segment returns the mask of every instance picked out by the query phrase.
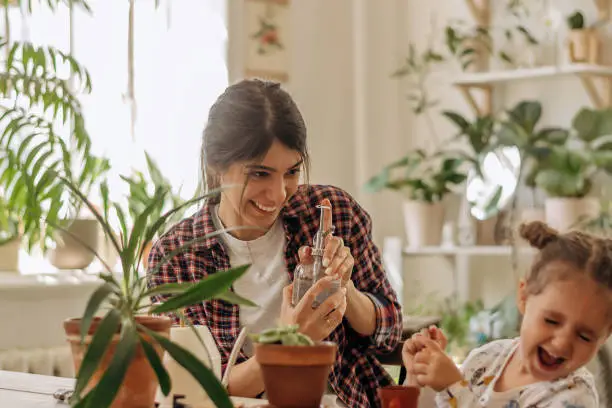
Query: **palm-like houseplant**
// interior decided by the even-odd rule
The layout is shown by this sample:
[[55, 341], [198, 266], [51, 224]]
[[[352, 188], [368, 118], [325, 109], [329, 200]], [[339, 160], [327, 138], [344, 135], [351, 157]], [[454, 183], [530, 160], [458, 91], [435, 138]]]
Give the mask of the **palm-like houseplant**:
[[[172, 387], [171, 380], [161, 360], [161, 352], [165, 351], [200, 383], [217, 407], [233, 407], [226, 391], [211, 370], [186, 349], [168, 339], [171, 320], [167, 317], [152, 315], [173, 312], [190, 324], [183, 316], [182, 310], [188, 306], [210, 299], [216, 298], [237, 304], [253, 306], [251, 302], [230, 291], [232, 283], [246, 272], [248, 265], [218, 272], [194, 284], [168, 284], [149, 289], [140, 271], [140, 262], [145, 246], [166, 224], [171, 217], [185, 207], [216, 193], [212, 192], [186, 202], [155, 219], [151, 217], [157, 206], [167, 193], [165, 189], [158, 189], [149, 205], [136, 218], [130, 228], [127, 224], [126, 211], [119, 203], [110, 201], [107, 183], [101, 183], [102, 210], [98, 210], [74, 182], [63, 175], [55, 173], [66, 189], [93, 213], [120, 256], [121, 274], [113, 273], [109, 266], [99, 275], [102, 283], [91, 295], [82, 318], [65, 321], [65, 328], [72, 345], [75, 364], [78, 369], [72, 403], [76, 407], [90, 407], [126, 406], [145, 397], [152, 403], [158, 383], [164, 395], [168, 395]], [[167, 254], [150, 273], [156, 273], [159, 268], [178, 254], [210, 236], [204, 236], [195, 239]], [[151, 295], [169, 295], [164, 303], [151, 305]], [[114, 233], [111, 220], [119, 222], [121, 233], [118, 239]], [[147, 389], [144, 396], [129, 387], [138, 382], [136, 388]], [[35, 200], [36, 189], [27, 189], [28, 198]], [[22, 166], [20, 170], [27, 179], [31, 176]], [[147, 380], [151, 383], [149, 387], [142, 387]], [[158, 331], [151, 329], [159, 326], [164, 326]], [[60, 225], [54, 227], [65, 231]]]
[[[2, 63], [4, 68], [0, 74], [0, 144], [2, 151], [0, 158], [0, 189], [4, 198], [0, 208], [20, 225], [20, 233], [29, 251], [39, 244], [44, 253], [54, 240], [54, 224], [60, 223], [72, 213], [78, 213], [78, 201], [65, 200], [62, 195], [63, 187], [60, 181], [53, 176], [55, 171], [60, 171], [86, 193], [108, 169], [108, 161], [90, 155], [91, 143], [77, 96], [91, 91], [91, 80], [88, 72], [77, 60], [67, 53], [50, 46], [35, 46], [29, 43], [13, 42], [0, 39], [0, 54], [8, 56]], [[53, 10], [60, 4], [89, 8], [85, 0], [39, 0]], [[27, 202], [26, 189], [37, 189], [37, 200]], [[27, 179], [16, 168], [15, 163], [20, 163], [27, 168], [31, 177]], [[31, 11], [32, 1], [28, 0], [27, 3]], [[3, 0], [6, 8], [9, 2]], [[19, 0], [19, 5], [27, 0]]]

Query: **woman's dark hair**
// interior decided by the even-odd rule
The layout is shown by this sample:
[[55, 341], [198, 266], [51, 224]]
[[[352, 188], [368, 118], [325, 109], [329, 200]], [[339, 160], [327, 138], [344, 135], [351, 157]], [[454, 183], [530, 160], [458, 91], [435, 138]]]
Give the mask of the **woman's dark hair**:
[[[538, 221], [520, 225], [520, 235], [524, 238], [534, 247], [541, 251], [535, 260], [526, 281], [528, 291], [533, 294], [539, 294], [548, 282], [557, 279], [566, 279], [577, 273], [585, 273], [597, 283], [608, 290], [612, 290], [612, 240], [579, 231], [572, 231], [565, 233], [561, 233], [542, 222]], [[571, 267], [554, 269], [545, 267], [554, 262], [558, 262]]]
[[304, 164], [307, 180], [309, 169], [309, 158], [306, 141], [306, 125], [296, 104], [288, 93], [281, 88], [279, 83], [255, 79], [246, 79], [229, 86], [218, 98], [211, 108], [203, 135], [201, 151], [201, 163], [202, 181], [208, 191], [220, 187], [219, 175], [236, 162], [262, 159], [276, 139], [288, 148], [299, 152]]

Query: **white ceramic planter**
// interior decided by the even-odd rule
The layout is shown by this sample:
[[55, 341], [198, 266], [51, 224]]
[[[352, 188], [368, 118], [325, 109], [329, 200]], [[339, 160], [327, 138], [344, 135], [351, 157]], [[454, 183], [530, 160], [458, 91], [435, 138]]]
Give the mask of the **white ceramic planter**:
[[545, 222], [546, 220], [546, 214], [544, 208], [537, 208], [533, 207], [531, 208], [526, 208], [522, 209], [520, 216], [519, 223], [527, 223], [536, 221], [540, 221]]
[[600, 204], [599, 199], [595, 197], [573, 198], [547, 198], [545, 202], [545, 207], [546, 223], [550, 226], [562, 232], [566, 232], [580, 220], [583, 216], [592, 217], [596, 217], [600, 210]]
[[[164, 355], [163, 363], [169, 375], [172, 385], [172, 390], [166, 398], [159, 389], [156, 399], [161, 405], [171, 407], [174, 394], [186, 397], [180, 400], [181, 403], [196, 407], [212, 407], [214, 406], [207, 394], [196, 380], [166, 352]], [[215, 342], [209, 330], [206, 326], [194, 326], [205, 343], [202, 345], [191, 327], [171, 327], [170, 339], [192, 353], [206, 366], [211, 368], [217, 378], [221, 381], [221, 358]]]
[[93, 260], [95, 255], [80, 242], [81, 241], [85, 243], [92, 248], [98, 249], [99, 228], [99, 224], [97, 220], [93, 219], [75, 219], [66, 230], [78, 237], [78, 241], [70, 235], [62, 231], [58, 232], [58, 236], [61, 242], [57, 242], [56, 248], [49, 251], [49, 260], [52, 265], [59, 269], [83, 269], [90, 265]]
[[438, 246], [441, 244], [442, 232], [444, 220], [444, 206], [440, 202], [432, 204], [418, 201], [407, 200], [403, 204], [405, 228], [409, 247]]

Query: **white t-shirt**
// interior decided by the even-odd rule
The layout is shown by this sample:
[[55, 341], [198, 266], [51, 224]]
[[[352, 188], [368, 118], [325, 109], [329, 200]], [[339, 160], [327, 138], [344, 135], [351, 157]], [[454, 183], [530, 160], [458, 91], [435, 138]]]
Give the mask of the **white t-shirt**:
[[[240, 323], [242, 327], [248, 326], [248, 333], [256, 333], [277, 325], [282, 303], [282, 290], [289, 282], [284, 253], [286, 240], [282, 223], [280, 217], [265, 235], [250, 241], [242, 241], [225, 232], [220, 236], [224, 243], [230, 259], [230, 266], [235, 267], [246, 264], [252, 264], [245, 274], [234, 283], [234, 289], [237, 294], [256, 303], [258, 307], [240, 306]], [[218, 204], [213, 211], [213, 222], [217, 230], [224, 228], [218, 216]], [[248, 337], [243, 349], [248, 356], [253, 356], [252, 343]]]

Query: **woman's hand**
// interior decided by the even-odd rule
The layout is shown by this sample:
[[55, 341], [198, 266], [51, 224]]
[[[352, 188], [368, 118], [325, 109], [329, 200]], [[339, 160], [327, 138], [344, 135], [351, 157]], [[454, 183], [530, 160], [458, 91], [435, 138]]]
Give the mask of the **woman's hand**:
[[[326, 275], [337, 279], [341, 279], [341, 287], [346, 287], [346, 285], [351, 278], [352, 271], [354, 266], [354, 260], [349, 247], [345, 246], [342, 238], [333, 236], [331, 232], [333, 227], [331, 204], [328, 198], [321, 201], [320, 205], [331, 208], [324, 212], [324, 231], [328, 233], [325, 238], [325, 242], [324, 253], [322, 263]], [[309, 264], [313, 263], [312, 252], [311, 247], [305, 246], [299, 249], [300, 262], [303, 264]]]
[[458, 382], [463, 380], [462, 374], [454, 362], [440, 347], [438, 342], [424, 336], [420, 336], [413, 339], [414, 347], [419, 350], [414, 355], [412, 362], [412, 372], [415, 379], [419, 386], [427, 386], [439, 392]]
[[332, 287], [333, 278], [325, 277], [316, 282], [305, 294], [298, 304], [294, 307], [291, 305], [293, 289], [293, 284], [286, 286], [283, 291], [283, 303], [281, 309], [280, 324], [285, 325], [291, 325], [295, 324], [299, 325], [299, 332], [307, 335], [314, 341], [320, 341], [328, 337], [331, 332], [341, 323], [346, 309], [346, 288], [341, 288], [330, 296], [314, 310], [313, 303], [318, 294]]

